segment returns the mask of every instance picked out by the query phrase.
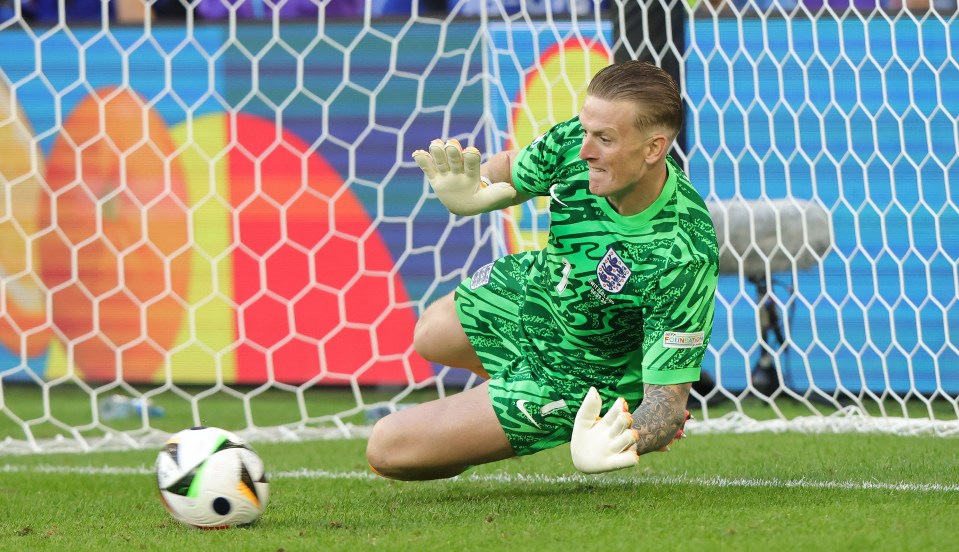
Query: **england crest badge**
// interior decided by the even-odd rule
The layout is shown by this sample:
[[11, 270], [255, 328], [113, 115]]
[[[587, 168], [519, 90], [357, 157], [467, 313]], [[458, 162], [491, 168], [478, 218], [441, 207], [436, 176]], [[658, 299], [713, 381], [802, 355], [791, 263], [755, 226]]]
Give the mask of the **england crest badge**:
[[610, 293], [617, 293], [621, 291], [631, 276], [631, 271], [611, 247], [602, 259], [597, 267], [597, 276], [601, 287], [606, 291]]

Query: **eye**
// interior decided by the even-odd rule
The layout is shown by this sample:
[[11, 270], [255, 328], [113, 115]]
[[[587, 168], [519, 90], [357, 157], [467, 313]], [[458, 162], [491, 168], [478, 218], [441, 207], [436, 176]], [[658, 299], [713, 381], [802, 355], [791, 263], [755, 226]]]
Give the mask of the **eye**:
[[594, 140], [598, 140], [601, 144], [606, 145], [611, 144], [611, 139], [605, 135], [601, 134], [597, 135], [591, 133], [585, 129], [583, 129], [583, 139], [590, 138]]

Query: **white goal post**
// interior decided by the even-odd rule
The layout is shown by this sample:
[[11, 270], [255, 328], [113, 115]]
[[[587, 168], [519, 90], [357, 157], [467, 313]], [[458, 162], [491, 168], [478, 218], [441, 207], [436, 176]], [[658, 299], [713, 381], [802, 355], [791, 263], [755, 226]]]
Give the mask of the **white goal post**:
[[[0, 15], [0, 400], [0, 454], [156, 446], [164, 437], [189, 425], [219, 425], [255, 440], [364, 436], [375, 416], [416, 401], [457, 392], [478, 382], [465, 371], [429, 364], [412, 350], [412, 329], [419, 312], [491, 258], [541, 245], [550, 218], [540, 201], [484, 217], [453, 217], [438, 203], [409, 154], [438, 137], [456, 138], [489, 153], [526, 143], [579, 109], [590, 76], [625, 52], [661, 64], [671, 58], [687, 107], [686, 128], [674, 152], [714, 214], [723, 258], [713, 337], [690, 407], [697, 412], [689, 431], [882, 431], [953, 436], [959, 434], [959, 99], [958, 21], [954, 12], [797, 6], [646, 0], [575, 2], [450, 0], [449, 12], [428, 12], [415, 0], [405, 16], [383, 11], [384, 2], [368, 0], [363, 15], [327, 18], [328, 1], [316, 1], [317, 13], [304, 19], [206, 20], [185, 1], [182, 19], [115, 24], [107, 11], [93, 21], [36, 22], [18, 1]], [[667, 30], [647, 23], [639, 35], [624, 14], [655, 9], [682, 16]]]

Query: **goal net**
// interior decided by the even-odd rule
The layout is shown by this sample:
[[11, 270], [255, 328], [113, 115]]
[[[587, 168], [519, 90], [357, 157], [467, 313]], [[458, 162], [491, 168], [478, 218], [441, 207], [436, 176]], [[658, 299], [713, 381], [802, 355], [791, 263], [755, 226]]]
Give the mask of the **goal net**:
[[[92, 20], [42, 20], [15, 1], [0, 14], [0, 453], [154, 446], [171, 433], [193, 425], [217, 425], [258, 440], [364, 436], [375, 418], [411, 403], [446, 396], [479, 383], [468, 371], [426, 363], [412, 348], [412, 328], [422, 310], [482, 265], [505, 254], [542, 246], [550, 215], [541, 201], [485, 216], [452, 217], [438, 201], [409, 154], [437, 137], [456, 138], [487, 153], [524, 145], [554, 124], [578, 112], [590, 76], [623, 54], [673, 66], [687, 105], [687, 124], [674, 153], [710, 206], [719, 235], [723, 262], [712, 342], [691, 401], [691, 432], [777, 430], [959, 434], [959, 314], [958, 97], [959, 77], [953, 13], [896, 9], [667, 2], [451, 1], [449, 11], [430, 13], [414, 0], [401, 15], [392, 3], [368, 0], [362, 12], [333, 16], [335, 2], [315, 1], [313, 12], [294, 20], [271, 8], [257, 21], [234, 9], [214, 21], [199, 12], [203, 2], [183, 3], [177, 19], [160, 18], [158, 1], [144, 21], [119, 23], [107, 4]], [[629, 12], [681, 12], [681, 26], [627, 24]]]

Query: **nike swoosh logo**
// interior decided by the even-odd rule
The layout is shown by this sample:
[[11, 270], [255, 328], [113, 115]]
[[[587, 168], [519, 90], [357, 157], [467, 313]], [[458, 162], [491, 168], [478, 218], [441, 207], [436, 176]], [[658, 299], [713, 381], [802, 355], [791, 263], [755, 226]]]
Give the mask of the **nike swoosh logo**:
[[557, 197], [555, 189], [558, 185], [559, 184], [553, 184], [549, 189], [549, 193], [551, 198], [562, 205], [568, 207], [568, 205], [566, 204]]
[[527, 400], [521, 399], [516, 402], [516, 406], [525, 417], [537, 428], [542, 429], [540, 425], [534, 420], [531, 414], [526, 407]]

